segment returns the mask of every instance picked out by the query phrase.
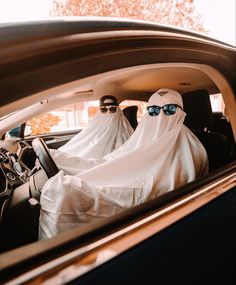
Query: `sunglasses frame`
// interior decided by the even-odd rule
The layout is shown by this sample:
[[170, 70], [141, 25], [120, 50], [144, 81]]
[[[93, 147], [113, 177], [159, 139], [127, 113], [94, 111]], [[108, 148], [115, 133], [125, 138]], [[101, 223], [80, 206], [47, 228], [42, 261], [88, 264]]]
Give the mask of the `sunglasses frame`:
[[[147, 107], [148, 114], [151, 116], [158, 116], [160, 113], [161, 109], [163, 109], [164, 114], [168, 116], [174, 115], [176, 112], [177, 107], [178, 107], [182, 110], [181, 106], [177, 105], [179, 104], [169, 103], [171, 104], [166, 104], [161, 107], [162, 106], [152, 105]], [[169, 106], [173, 106], [175, 107], [175, 111], [174, 112], [170, 112], [169, 107]], [[149, 111], [150, 108], [154, 108], [154, 111], [153, 112]]]
[[[103, 106], [99, 107], [102, 114], [106, 114], [107, 112], [114, 113], [116, 112], [118, 106], [112, 105], [108, 106]], [[114, 112], [110, 111], [114, 108], [115, 108], [115, 111]]]

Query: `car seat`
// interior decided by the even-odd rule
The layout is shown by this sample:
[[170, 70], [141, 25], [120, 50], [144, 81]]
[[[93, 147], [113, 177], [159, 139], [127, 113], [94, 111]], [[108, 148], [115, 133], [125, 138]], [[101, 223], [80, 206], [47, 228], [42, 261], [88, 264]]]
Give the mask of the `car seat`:
[[232, 128], [230, 123], [227, 119], [222, 112], [214, 112], [213, 114], [214, 118], [214, 122], [211, 128], [212, 131], [221, 133], [224, 135], [231, 141], [232, 145], [235, 145], [235, 142], [233, 133]]
[[138, 107], [135, 105], [131, 106], [129, 106], [123, 109], [123, 112], [126, 117], [130, 123], [133, 129], [135, 130], [138, 124], [137, 117], [137, 115]]
[[229, 139], [224, 135], [218, 132], [211, 131], [211, 127], [213, 126], [214, 122], [214, 118], [211, 106], [209, 94], [207, 90], [202, 89], [182, 94], [184, 110], [186, 113], [186, 117], [184, 123], [198, 138], [201, 142], [205, 148], [208, 156], [209, 164], [209, 172], [223, 166], [233, 160], [232, 157], [232, 146]]

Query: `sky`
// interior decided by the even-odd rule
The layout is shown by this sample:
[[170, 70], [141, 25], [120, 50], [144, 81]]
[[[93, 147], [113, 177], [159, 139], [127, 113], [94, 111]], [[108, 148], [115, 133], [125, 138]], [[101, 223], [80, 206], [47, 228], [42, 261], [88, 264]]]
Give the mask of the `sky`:
[[[202, 18], [204, 25], [209, 32], [208, 35], [236, 46], [236, 0], [195, 0], [196, 13], [197, 12], [202, 15]], [[37, 20], [49, 18], [49, 12], [52, 4], [52, 0], [0, 0], [0, 22], [18, 21], [27, 20]]]
[[236, 0], [195, 0], [196, 4], [196, 12], [202, 14], [202, 18], [204, 25], [209, 32], [209, 36], [216, 38], [229, 43], [236, 46]]

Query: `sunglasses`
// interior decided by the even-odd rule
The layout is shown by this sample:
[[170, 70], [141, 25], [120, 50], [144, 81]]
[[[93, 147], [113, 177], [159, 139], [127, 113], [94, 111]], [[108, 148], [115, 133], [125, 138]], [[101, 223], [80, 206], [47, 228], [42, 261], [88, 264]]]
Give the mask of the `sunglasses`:
[[150, 106], [147, 107], [148, 113], [151, 116], [156, 116], [160, 114], [161, 109], [163, 109], [164, 114], [167, 115], [172, 115], [176, 113], [176, 110], [178, 106], [181, 110], [182, 109], [179, 105], [175, 104], [167, 104], [163, 106], [162, 107], [154, 105]]
[[102, 106], [104, 107], [100, 107], [100, 109], [101, 113], [105, 114], [106, 113], [109, 111], [111, 113], [115, 113], [116, 111], [117, 106]]

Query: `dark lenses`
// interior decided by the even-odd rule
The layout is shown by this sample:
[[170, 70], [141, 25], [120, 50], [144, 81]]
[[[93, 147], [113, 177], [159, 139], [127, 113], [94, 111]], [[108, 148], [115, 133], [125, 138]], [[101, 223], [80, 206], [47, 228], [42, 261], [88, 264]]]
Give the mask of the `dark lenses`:
[[176, 113], [176, 108], [177, 106], [173, 104], [168, 104], [163, 106], [163, 110], [166, 116], [167, 115], [172, 115]]
[[108, 110], [108, 108], [104, 107], [100, 107], [101, 114], [102, 113], [106, 113]]
[[156, 106], [157, 105], [149, 106], [147, 108], [148, 112], [150, 116], [155, 116], [159, 115], [161, 109], [163, 109], [165, 115], [172, 115], [176, 113], [176, 111], [177, 107], [182, 108], [176, 104], [167, 104], [162, 107]]
[[150, 116], [155, 116], [159, 115], [160, 111], [161, 108], [158, 106], [150, 106], [148, 107], [147, 108], [148, 112]]
[[111, 113], [115, 113], [116, 111], [116, 107], [114, 106], [115, 107], [110, 107], [109, 110]]
[[112, 112], [110, 113], [115, 113], [116, 111], [117, 106], [112, 106], [108, 107], [100, 107], [101, 114], [102, 112], [104, 114], [108, 112], [106, 111]]

